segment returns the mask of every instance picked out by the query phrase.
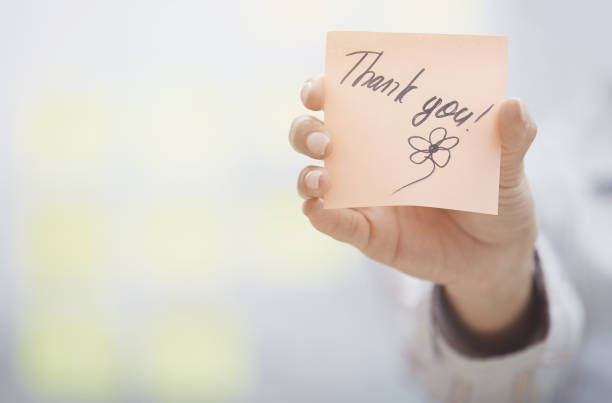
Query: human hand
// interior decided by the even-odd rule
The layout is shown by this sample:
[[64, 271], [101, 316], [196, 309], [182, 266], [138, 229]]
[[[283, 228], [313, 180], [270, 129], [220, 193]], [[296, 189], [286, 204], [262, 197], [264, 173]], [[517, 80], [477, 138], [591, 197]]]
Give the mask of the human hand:
[[[522, 102], [517, 99], [509, 99], [499, 106], [498, 121], [502, 144], [499, 196], [499, 212], [497, 216], [425, 207], [401, 206], [331, 209], [323, 209], [322, 198], [332, 185], [329, 174], [324, 168], [315, 166], [305, 167], [298, 176], [298, 193], [306, 199], [302, 210], [316, 229], [340, 241], [352, 244], [369, 257], [410, 275], [444, 285], [448, 297], [454, 308], [466, 325], [475, 332], [486, 334], [502, 331], [516, 321], [526, 309], [531, 295], [534, 244], [537, 234], [537, 227], [532, 196], [523, 168], [523, 157], [535, 137], [537, 128]], [[332, 151], [333, 146], [324, 123], [311, 116], [299, 116], [291, 125], [289, 139], [295, 150], [316, 159], [325, 159]], [[322, 110], [324, 103], [323, 76], [306, 81], [301, 93], [303, 104], [311, 110]]]

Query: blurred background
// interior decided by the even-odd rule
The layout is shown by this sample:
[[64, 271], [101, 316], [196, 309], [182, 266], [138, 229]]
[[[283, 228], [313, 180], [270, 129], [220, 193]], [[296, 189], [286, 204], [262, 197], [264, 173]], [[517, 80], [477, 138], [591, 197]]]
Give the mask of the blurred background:
[[305, 112], [298, 97], [303, 80], [324, 70], [325, 32], [332, 30], [355, 30], [509, 35], [508, 96], [520, 96], [531, 107], [541, 132], [528, 161], [542, 222], [552, 233], [565, 234], [555, 242], [586, 253], [602, 275], [609, 276], [612, 178], [612, 93], [611, 56], [602, 44], [611, 34], [607, 17], [612, 7], [601, 1], [565, 2], [416, 1], [193, 1], [4, 1], [0, 1], [0, 376], [0, 402], [331, 402], [420, 401], [420, 391], [407, 374], [401, 346], [388, 296], [394, 292], [393, 272], [368, 262], [357, 251], [316, 233], [303, 215], [295, 187], [298, 170], [312, 162], [292, 151], [286, 139], [291, 119]]

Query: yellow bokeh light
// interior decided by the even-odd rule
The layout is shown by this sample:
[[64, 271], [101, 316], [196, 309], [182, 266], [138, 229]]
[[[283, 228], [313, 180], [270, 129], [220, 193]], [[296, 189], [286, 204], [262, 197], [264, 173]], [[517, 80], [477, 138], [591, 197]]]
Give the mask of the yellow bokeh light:
[[110, 398], [118, 391], [118, 378], [116, 356], [111, 335], [107, 329], [103, 327], [99, 320], [74, 319], [62, 317], [52, 318], [38, 317], [26, 322], [20, 333], [19, 365], [22, 376], [35, 391], [46, 398]]
[[105, 136], [109, 128], [111, 110], [106, 99], [100, 92], [81, 90], [71, 90], [66, 88], [61, 91], [46, 91], [34, 96], [24, 108], [18, 123], [20, 132], [19, 143], [20, 160], [25, 170], [32, 175], [32, 179], [45, 179], [52, 182], [65, 181], [69, 178], [82, 177], [87, 178], [100, 167], [105, 151]]
[[297, 43], [310, 42], [318, 42], [323, 40], [323, 36], [317, 35], [325, 32], [325, 28], [332, 28], [346, 20], [346, 11], [355, 7], [355, 3], [347, 0], [330, 1], [320, 0], [313, 0], [296, 7], [296, 3], [280, 0], [264, 0], [255, 2], [246, 0], [241, 3], [240, 12], [243, 26], [250, 31], [249, 38], [259, 39], [274, 47], [281, 46], [293, 46]]
[[149, 333], [149, 340], [146, 344], [145, 353], [145, 362], [142, 367], [146, 369], [146, 383], [151, 394], [170, 401], [179, 401], [183, 399], [195, 399], [195, 401], [224, 401], [238, 398], [245, 394], [252, 385], [252, 358], [245, 331], [238, 322], [227, 316], [199, 314], [197, 315], [179, 315], [159, 321]]
[[407, 0], [392, 3], [381, 16], [381, 29], [392, 32], [431, 33], [474, 34], [482, 33], [484, 26], [485, 5], [483, 0], [466, 0], [462, 1], [450, 0], [430, 0], [426, 1], [414, 0]]
[[180, 169], [180, 176], [207, 174], [209, 169], [222, 162], [222, 156], [233, 138], [224, 132], [226, 125], [232, 118], [217, 91], [194, 82], [188, 82], [183, 85], [177, 83], [159, 86], [144, 93], [130, 94], [128, 101], [129, 105], [117, 120], [121, 122], [115, 139], [116, 147], [125, 149], [126, 156], [149, 168], [150, 175], [172, 178], [176, 176], [176, 170]]
[[142, 266], [147, 268], [147, 275], [158, 274], [212, 274], [224, 267], [222, 263], [223, 252], [223, 243], [220, 239], [219, 233], [224, 230], [218, 224], [218, 212], [211, 208], [205, 199], [197, 198], [195, 200], [189, 199], [166, 201], [159, 200], [155, 203], [143, 207], [129, 218], [133, 223], [126, 245], [133, 258], [140, 262]]
[[360, 256], [356, 249], [330, 238], [314, 229], [301, 211], [301, 201], [293, 189], [282, 192], [275, 192], [256, 201], [242, 211], [239, 220], [245, 224], [242, 234], [244, 248], [239, 256], [245, 259], [242, 265], [246, 270], [256, 270], [275, 280], [303, 283], [312, 282], [326, 282], [333, 281], [356, 265]]
[[106, 244], [105, 232], [103, 225], [103, 210], [99, 209], [92, 205], [73, 203], [49, 203], [28, 210], [25, 217], [24, 236], [21, 250], [22, 254], [21, 258], [28, 271], [47, 277], [53, 277], [79, 274], [90, 275], [97, 272], [102, 267]]
[[437, 33], [476, 33], [484, 27], [484, 0], [457, 1], [453, 0], [437, 0], [425, 1], [415, 0], [393, 1], [380, 1], [375, 4], [369, 2], [340, 0], [331, 2], [323, 0], [310, 1], [301, 7], [296, 7], [294, 3], [281, 0], [265, 0], [257, 2], [243, 1], [240, 14], [244, 20], [244, 25], [252, 33], [251, 38], [259, 39], [275, 47], [291, 47], [322, 43], [326, 32], [332, 30], [360, 30], [386, 32]]

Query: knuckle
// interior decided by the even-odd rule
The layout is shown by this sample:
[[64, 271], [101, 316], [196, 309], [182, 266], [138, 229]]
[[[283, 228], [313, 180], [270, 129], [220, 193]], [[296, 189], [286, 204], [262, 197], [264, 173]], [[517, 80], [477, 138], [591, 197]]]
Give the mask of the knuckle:
[[336, 219], [330, 220], [325, 222], [325, 224], [321, 224], [320, 228], [319, 228], [321, 232], [325, 233], [339, 240], [338, 238], [339, 234], [339, 230], [341, 226], [341, 221], [340, 219], [336, 217]]
[[294, 119], [291, 125], [289, 133], [289, 139], [291, 144], [295, 146], [299, 141], [299, 137], [304, 135], [313, 128], [316, 122], [311, 116], [305, 115], [301, 115]]
[[290, 126], [289, 133], [289, 137], [290, 141], [294, 141], [297, 132], [300, 131], [304, 124], [306, 122], [311, 119], [311, 117], [307, 115], [301, 115], [293, 119], [293, 120]]
[[348, 222], [346, 224], [347, 235], [352, 236], [352, 235], [357, 234], [360, 227], [360, 223], [356, 215], [350, 215], [347, 219]]

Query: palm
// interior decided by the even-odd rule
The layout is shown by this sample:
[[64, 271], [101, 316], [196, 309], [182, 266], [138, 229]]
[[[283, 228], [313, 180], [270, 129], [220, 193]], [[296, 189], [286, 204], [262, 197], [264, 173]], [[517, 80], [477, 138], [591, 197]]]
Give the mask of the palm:
[[399, 269], [411, 275], [441, 283], [448, 283], [459, 277], [470, 278], [477, 275], [484, 262], [490, 262], [497, 249], [503, 246], [505, 238], [516, 232], [514, 228], [500, 227], [498, 217], [485, 215], [439, 209], [419, 207], [395, 206], [397, 207], [376, 207], [355, 209], [367, 219], [369, 226], [367, 241], [363, 243], [362, 251], [371, 258]]

